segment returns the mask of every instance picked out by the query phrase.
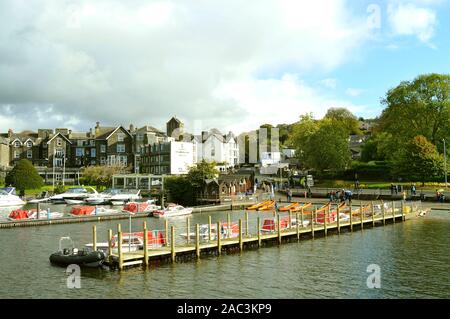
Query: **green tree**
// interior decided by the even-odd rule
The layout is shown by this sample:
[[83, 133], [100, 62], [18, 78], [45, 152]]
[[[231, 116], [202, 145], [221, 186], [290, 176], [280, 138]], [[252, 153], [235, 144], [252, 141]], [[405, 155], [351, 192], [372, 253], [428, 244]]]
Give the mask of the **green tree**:
[[405, 178], [409, 180], [422, 182], [423, 184], [427, 181], [442, 177], [444, 173], [443, 166], [443, 157], [438, 152], [435, 145], [428, 141], [426, 137], [422, 136], [413, 137], [398, 154], [397, 158], [394, 161], [394, 174]]
[[294, 124], [292, 129], [292, 133], [289, 139], [288, 143], [292, 145], [296, 148], [296, 156], [300, 161], [301, 165], [304, 170], [308, 168], [306, 164], [308, 161], [309, 152], [311, 141], [310, 143], [311, 138], [319, 128], [319, 122], [313, 118], [312, 113], [300, 115], [300, 120]]
[[112, 186], [112, 181], [113, 175], [123, 173], [125, 172], [123, 166], [89, 166], [82, 169], [82, 178], [80, 179], [83, 184], [92, 186], [96, 186], [98, 190]]
[[7, 175], [5, 179], [5, 185], [11, 185], [19, 191], [22, 196], [25, 195], [25, 191], [29, 189], [40, 189], [44, 185], [42, 177], [40, 177], [36, 169], [30, 161], [26, 159], [21, 159]]
[[344, 108], [329, 108], [325, 116], [325, 119], [330, 119], [334, 121], [340, 125], [346, 130], [348, 135], [361, 134], [359, 127], [359, 122], [356, 116], [353, 115], [348, 109]]
[[442, 138], [450, 139], [450, 75], [436, 74], [427, 74], [419, 76], [412, 81], [406, 81], [402, 82], [396, 87], [388, 91], [382, 102], [386, 107], [380, 118], [377, 130], [381, 132], [389, 133], [393, 136], [392, 143], [398, 146], [410, 140], [416, 136], [421, 135], [434, 144], [442, 151], [443, 147]]
[[215, 162], [208, 162], [203, 160], [195, 165], [196, 166], [191, 167], [186, 177], [191, 184], [195, 191], [200, 191], [203, 187], [205, 179], [210, 179], [217, 178], [220, 172], [215, 168], [216, 164]]
[[164, 187], [165, 185], [165, 191], [168, 195], [168, 200], [184, 206], [190, 206], [194, 205], [194, 190], [191, 184], [188, 179], [184, 176], [172, 176], [165, 178]]
[[376, 161], [392, 160], [396, 155], [399, 149], [398, 145], [394, 144], [392, 135], [389, 133], [382, 132], [374, 135], [368, 140], [364, 144], [362, 147], [362, 156], [361, 160], [365, 162]]

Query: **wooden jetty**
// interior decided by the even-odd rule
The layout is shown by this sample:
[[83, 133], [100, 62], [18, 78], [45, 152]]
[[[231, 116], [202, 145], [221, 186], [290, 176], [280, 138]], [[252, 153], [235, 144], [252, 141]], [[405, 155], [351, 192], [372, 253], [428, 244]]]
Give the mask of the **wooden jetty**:
[[[221, 230], [222, 222], [212, 223], [209, 217], [208, 226], [209, 233], [206, 239], [200, 237], [200, 225], [194, 225], [194, 240], [190, 239], [190, 225], [187, 223], [187, 229], [188, 239], [182, 242], [175, 236], [184, 229], [176, 229], [173, 225], [169, 228], [166, 221], [166, 238], [165, 245], [161, 247], [150, 247], [148, 241], [144, 240], [143, 250], [132, 252], [123, 252], [121, 239], [123, 235], [119, 226], [118, 233], [118, 254], [110, 253], [106, 264], [112, 268], [122, 270], [128, 267], [137, 266], [147, 266], [164, 262], [174, 262], [200, 258], [205, 255], [220, 255], [226, 251], [240, 252], [246, 249], [255, 249], [272, 244], [282, 244], [286, 242], [299, 241], [304, 238], [314, 238], [320, 236], [326, 236], [333, 233], [339, 234], [343, 231], [351, 232], [405, 221], [418, 216], [422, 211], [420, 204], [408, 203], [397, 203], [392, 202], [388, 204], [381, 202], [381, 205], [372, 203], [368, 206], [361, 206], [353, 211], [352, 205], [349, 205], [348, 213], [350, 218], [345, 221], [341, 219], [338, 205], [323, 211], [324, 217], [322, 217], [323, 223], [317, 223], [318, 214], [317, 208], [307, 215], [303, 210], [299, 212], [277, 213], [275, 218], [276, 226], [271, 232], [263, 231], [261, 227], [261, 219], [258, 215], [255, 223], [250, 226], [248, 214], [245, 214], [245, 220], [238, 219], [239, 231], [237, 236], [215, 235], [213, 239], [210, 229]], [[280, 227], [287, 217], [289, 221], [288, 227]], [[336, 219], [331, 222], [329, 218], [333, 212]], [[144, 221], [144, 234], [147, 234], [147, 227]], [[309, 225], [305, 227], [303, 221], [309, 221]], [[226, 223], [230, 226], [230, 216]], [[296, 221], [295, 226], [290, 222]], [[110, 238], [112, 231], [108, 232]], [[108, 252], [112, 252], [111, 246]]]

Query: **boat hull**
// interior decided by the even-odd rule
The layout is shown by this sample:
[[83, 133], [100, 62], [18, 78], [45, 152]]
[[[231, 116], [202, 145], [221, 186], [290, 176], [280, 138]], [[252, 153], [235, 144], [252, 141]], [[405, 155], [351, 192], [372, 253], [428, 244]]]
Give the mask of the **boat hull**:
[[66, 266], [70, 265], [75, 264], [81, 267], [86, 267], [93, 268], [100, 267], [106, 259], [106, 254], [102, 251], [96, 251], [85, 254], [68, 255], [64, 255], [62, 252], [58, 252], [51, 255], [49, 259], [51, 263], [60, 266]]

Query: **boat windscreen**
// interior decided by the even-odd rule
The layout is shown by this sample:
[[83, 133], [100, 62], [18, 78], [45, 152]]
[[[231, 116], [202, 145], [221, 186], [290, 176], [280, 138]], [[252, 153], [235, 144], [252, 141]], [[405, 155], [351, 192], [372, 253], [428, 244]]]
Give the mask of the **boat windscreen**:
[[67, 190], [67, 193], [87, 193], [87, 190], [82, 188], [71, 188]]

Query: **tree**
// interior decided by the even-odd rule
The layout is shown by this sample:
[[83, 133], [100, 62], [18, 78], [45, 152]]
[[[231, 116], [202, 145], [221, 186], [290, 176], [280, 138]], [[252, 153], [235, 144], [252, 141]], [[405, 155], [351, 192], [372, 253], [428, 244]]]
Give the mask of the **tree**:
[[351, 155], [348, 142], [348, 131], [344, 125], [338, 120], [329, 118], [325, 118], [319, 121], [315, 120], [310, 113], [301, 116], [300, 121], [294, 125], [290, 143], [296, 147], [297, 155], [301, 163], [303, 169], [315, 169], [320, 171], [329, 170], [336, 171], [344, 169], [348, 166], [351, 160]]
[[443, 157], [438, 152], [435, 145], [428, 141], [426, 137], [422, 136], [416, 136], [408, 142], [398, 155], [394, 162], [394, 174], [410, 180], [415, 180], [419, 181], [423, 184], [427, 181], [435, 178], [442, 177], [444, 173], [443, 166]]
[[348, 109], [344, 108], [330, 108], [327, 112], [325, 116], [326, 119], [330, 119], [335, 121], [335, 123], [339, 123], [346, 130], [348, 135], [361, 134], [359, 127], [359, 122], [356, 116], [353, 115]]
[[389, 133], [393, 136], [392, 143], [398, 146], [410, 140], [416, 136], [421, 135], [434, 144], [438, 146], [441, 151], [443, 147], [442, 138], [450, 139], [450, 75], [434, 74], [426, 74], [419, 76], [412, 81], [406, 81], [402, 82], [396, 87], [388, 91], [382, 102], [386, 107], [381, 116], [379, 122], [378, 131]]
[[368, 140], [364, 144], [362, 147], [362, 151], [361, 160], [365, 162], [376, 161], [392, 160], [396, 155], [399, 150], [399, 146], [393, 143], [393, 136], [389, 133], [382, 132], [374, 135]]
[[184, 206], [192, 206], [194, 203], [194, 197], [193, 188], [191, 184], [185, 176], [172, 176], [165, 178], [165, 190], [169, 195], [169, 200]]
[[215, 162], [208, 162], [203, 160], [195, 165], [196, 166], [191, 167], [187, 175], [187, 179], [195, 190], [201, 190], [203, 187], [205, 179], [210, 179], [217, 178], [220, 172], [215, 168], [216, 164]]
[[113, 175], [125, 172], [123, 166], [89, 166], [82, 169], [82, 174], [81, 183], [88, 185], [95, 186], [100, 189], [112, 186], [112, 181]]
[[26, 190], [31, 189], [40, 189], [44, 185], [42, 177], [40, 177], [37, 171], [33, 165], [29, 160], [25, 159], [21, 159], [7, 175], [5, 179], [5, 184], [10, 185], [14, 187], [18, 190], [22, 196], [24, 195]]

